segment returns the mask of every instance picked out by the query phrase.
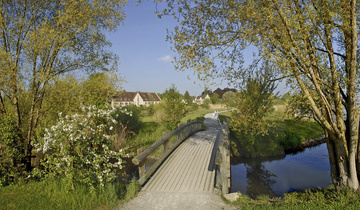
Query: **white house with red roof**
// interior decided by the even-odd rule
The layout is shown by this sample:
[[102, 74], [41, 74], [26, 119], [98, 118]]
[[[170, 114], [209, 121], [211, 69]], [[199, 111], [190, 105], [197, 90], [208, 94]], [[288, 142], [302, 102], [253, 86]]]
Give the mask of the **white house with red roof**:
[[161, 100], [157, 93], [153, 92], [130, 92], [122, 91], [124, 92], [120, 92], [112, 98], [111, 105], [112, 107], [119, 106], [121, 107], [131, 105], [142, 106], [140, 105], [146, 106], [150, 106], [151, 104], [155, 104], [160, 103]]

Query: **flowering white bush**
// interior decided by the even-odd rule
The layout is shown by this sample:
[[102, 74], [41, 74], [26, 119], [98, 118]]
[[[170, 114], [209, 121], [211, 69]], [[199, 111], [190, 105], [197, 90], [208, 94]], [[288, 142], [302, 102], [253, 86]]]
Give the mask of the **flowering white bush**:
[[60, 118], [57, 124], [51, 127], [51, 129], [45, 129], [45, 134], [38, 142], [33, 144], [34, 147], [37, 152], [42, 152], [45, 156], [40, 165], [44, 166], [46, 175], [51, 177], [58, 176], [64, 177], [72, 185], [73, 181], [77, 181], [88, 184], [92, 189], [99, 184], [102, 188], [105, 183], [110, 181], [115, 178], [115, 172], [112, 168], [122, 168], [122, 161], [121, 157], [125, 153], [121, 150], [116, 152], [110, 150], [111, 144], [111, 140], [117, 135], [111, 135], [113, 128], [118, 123], [112, 117], [113, 110], [98, 109], [94, 106], [84, 106], [81, 113], [63, 117], [59, 114]]

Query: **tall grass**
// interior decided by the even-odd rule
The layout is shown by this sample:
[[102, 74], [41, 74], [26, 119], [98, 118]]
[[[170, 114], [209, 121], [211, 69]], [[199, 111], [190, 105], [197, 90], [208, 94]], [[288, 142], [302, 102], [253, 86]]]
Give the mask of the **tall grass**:
[[142, 128], [141, 129], [138, 134], [136, 134], [134, 139], [128, 139], [127, 142], [127, 146], [130, 146], [134, 152], [141, 147], [145, 149], [147, 148], [157, 141], [163, 137], [164, 128], [162, 124], [157, 122], [143, 122]]
[[87, 186], [79, 183], [75, 183], [75, 189], [70, 191], [66, 189], [66, 185], [61, 179], [53, 179], [36, 182], [35, 181], [24, 184], [16, 185], [12, 185], [0, 188], [0, 207], [4, 209], [80, 209], [109, 208], [115, 207], [121, 202], [125, 195], [127, 187], [119, 182], [110, 183], [106, 184], [105, 189], [101, 190], [97, 189], [94, 193], [89, 193], [89, 190]]

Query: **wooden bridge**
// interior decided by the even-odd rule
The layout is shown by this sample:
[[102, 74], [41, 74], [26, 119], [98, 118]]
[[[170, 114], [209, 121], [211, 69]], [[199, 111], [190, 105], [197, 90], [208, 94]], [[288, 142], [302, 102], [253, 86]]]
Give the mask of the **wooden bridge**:
[[[228, 136], [228, 128], [227, 123], [221, 124], [213, 114], [206, 114], [204, 124], [207, 130], [203, 130], [202, 122], [190, 122], [178, 128], [166, 135], [157, 142], [134, 158], [132, 162], [139, 166], [140, 179], [137, 181], [142, 185], [142, 189], [138, 197], [123, 206], [124, 209], [138, 209], [142, 208], [151, 209], [185, 209], [187, 204], [190, 209], [198, 208], [219, 209], [216, 207], [227, 208], [219, 196], [216, 196], [215, 192], [226, 194], [229, 193], [230, 183], [230, 162]], [[159, 155], [159, 153], [163, 153], [152, 166], [146, 170], [146, 163], [151, 154]]]

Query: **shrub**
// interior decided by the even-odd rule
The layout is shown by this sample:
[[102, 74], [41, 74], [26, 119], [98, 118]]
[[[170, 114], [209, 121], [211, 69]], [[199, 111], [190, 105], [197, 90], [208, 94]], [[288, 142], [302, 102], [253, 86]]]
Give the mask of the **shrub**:
[[299, 145], [304, 141], [304, 137], [303, 137], [292, 131], [286, 130], [284, 132], [285, 136], [283, 140], [281, 141], [281, 145], [285, 148], [289, 148], [294, 147]]
[[202, 104], [201, 106], [206, 109], [209, 109], [210, 100], [209, 99], [205, 99]]
[[90, 190], [94, 190], [96, 186], [100, 185], [100, 188], [115, 178], [115, 172], [112, 168], [122, 168], [122, 159], [123, 151], [116, 152], [110, 150], [111, 144], [111, 140], [117, 135], [110, 135], [117, 122], [112, 116], [114, 110], [98, 109], [94, 106], [84, 106], [81, 113], [63, 117], [59, 113], [60, 117], [58, 123], [49, 129], [45, 129], [45, 135], [36, 142], [33, 145], [37, 152], [41, 152], [45, 155], [41, 163], [45, 170], [43, 172], [46, 177], [55, 177], [59, 176], [64, 178], [72, 189], [74, 181], [86, 184], [90, 186]]
[[113, 116], [116, 121], [124, 126], [128, 131], [132, 131], [133, 132], [138, 133], [141, 128], [142, 123], [141, 125], [140, 115], [141, 111], [140, 108], [139, 108], [134, 105], [130, 106], [122, 108], [117, 108], [114, 113]]
[[190, 112], [194, 112], [198, 110], [199, 106], [197, 103], [192, 103], [189, 110]]
[[10, 184], [23, 175], [24, 171], [25, 171], [25, 167], [23, 163], [25, 156], [25, 145], [24, 140], [21, 135], [20, 131], [17, 127], [11, 116], [7, 115], [0, 116], [0, 164], [0, 186], [4, 186]]

